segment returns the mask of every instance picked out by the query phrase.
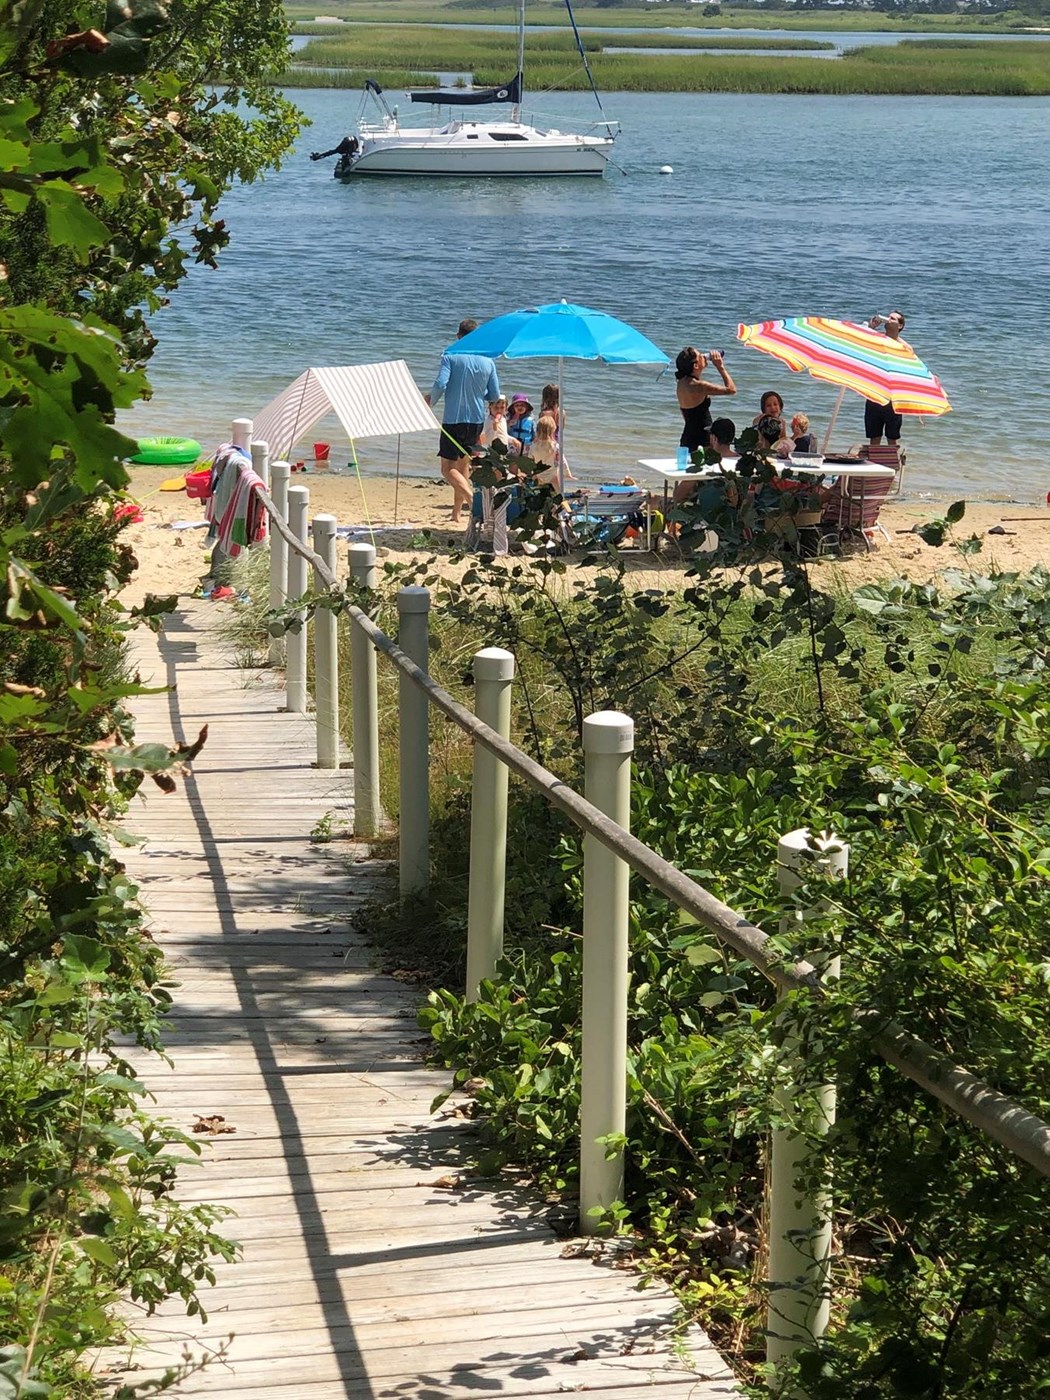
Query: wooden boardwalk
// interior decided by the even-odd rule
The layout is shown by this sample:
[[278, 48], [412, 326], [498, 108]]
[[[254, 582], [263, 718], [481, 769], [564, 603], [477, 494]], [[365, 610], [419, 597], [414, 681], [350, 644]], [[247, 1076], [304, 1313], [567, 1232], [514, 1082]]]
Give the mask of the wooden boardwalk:
[[189, 740], [208, 722], [210, 739], [177, 793], [167, 797], [149, 783], [126, 824], [148, 839], [127, 860], [179, 982], [168, 1036], [171, 1070], [146, 1055], [137, 1058], [162, 1115], [189, 1130], [197, 1115], [221, 1114], [234, 1131], [205, 1140], [204, 1164], [181, 1172], [180, 1196], [231, 1205], [237, 1212], [223, 1228], [244, 1245], [241, 1262], [218, 1266], [218, 1285], [203, 1292], [207, 1324], [168, 1304], [153, 1319], [134, 1318], [141, 1341], [120, 1374], [141, 1379], [191, 1351], [216, 1351], [232, 1333], [225, 1356], [185, 1382], [179, 1393], [274, 1400], [464, 1400], [586, 1392], [604, 1400], [709, 1400], [738, 1393], [724, 1364], [698, 1329], [677, 1330], [674, 1301], [660, 1289], [638, 1290], [636, 1276], [555, 1237], [544, 1202], [502, 1183], [474, 1183], [464, 1172], [475, 1129], [468, 1119], [428, 1109], [448, 1075], [425, 1068], [414, 1014], [419, 992], [373, 971], [367, 949], [348, 929], [349, 916], [375, 893], [388, 872], [345, 841], [311, 846], [309, 832], [330, 812], [339, 826], [352, 817], [351, 775], [313, 769], [313, 721], [278, 711], [284, 697], [272, 673], [238, 669], [213, 630], [217, 607], [195, 602], [171, 618], [161, 639], [143, 631], [135, 657], [144, 681], [177, 688], [135, 701], [139, 742]]

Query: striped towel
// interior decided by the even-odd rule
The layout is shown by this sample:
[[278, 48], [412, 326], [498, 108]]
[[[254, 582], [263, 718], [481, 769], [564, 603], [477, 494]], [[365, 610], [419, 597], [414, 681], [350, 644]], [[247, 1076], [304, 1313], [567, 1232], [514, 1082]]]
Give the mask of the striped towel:
[[250, 456], [240, 448], [228, 443], [221, 446], [214, 455], [212, 466], [212, 493], [206, 504], [206, 516], [211, 525], [211, 534], [227, 557], [234, 558], [246, 547], [265, 539], [267, 518], [259, 493], [265, 489], [264, 483], [252, 467]]

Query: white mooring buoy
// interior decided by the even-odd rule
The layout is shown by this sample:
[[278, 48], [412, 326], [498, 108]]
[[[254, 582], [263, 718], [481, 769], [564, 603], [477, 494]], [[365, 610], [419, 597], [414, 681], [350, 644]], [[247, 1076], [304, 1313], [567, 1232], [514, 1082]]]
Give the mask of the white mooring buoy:
[[659, 168], [659, 173], [665, 175], [669, 175], [674, 173], [672, 165], [664, 165]]

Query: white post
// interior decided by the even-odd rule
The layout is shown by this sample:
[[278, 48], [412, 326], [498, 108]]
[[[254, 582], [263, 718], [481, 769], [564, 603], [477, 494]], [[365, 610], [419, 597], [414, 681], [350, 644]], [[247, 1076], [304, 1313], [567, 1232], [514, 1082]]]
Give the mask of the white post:
[[[466, 1000], [475, 1002], [481, 981], [494, 977], [496, 965], [503, 953], [509, 770], [504, 763], [478, 743], [474, 743], [473, 782], [471, 806], [466, 979]], [[515, 664], [513, 654], [497, 647], [479, 650], [474, 657], [475, 702], [477, 718], [508, 740], [510, 736], [511, 714], [511, 693]]]
[[[334, 769], [339, 767], [339, 680], [337, 616], [331, 609], [319, 605], [314, 611], [315, 703], [317, 767], [321, 769]], [[336, 538], [337, 522], [335, 516], [323, 514], [314, 517], [311, 530], [314, 552], [319, 555], [334, 576], [336, 569]], [[329, 586], [315, 566], [314, 586], [317, 593], [328, 593]]]
[[[352, 620], [350, 628], [354, 783], [354, 836], [370, 838], [378, 834], [383, 818], [380, 793], [379, 715], [376, 653], [370, 639], [360, 626]], [[372, 544], [360, 543], [348, 546], [349, 573], [354, 583], [363, 588], [376, 588], [376, 550]]]
[[[289, 630], [286, 635], [286, 685], [288, 710], [302, 714], [307, 713], [307, 624], [304, 610], [299, 610], [296, 615], [300, 621], [298, 630]], [[288, 489], [288, 524], [294, 536], [305, 544], [307, 540], [307, 516], [309, 504], [309, 492], [306, 487], [295, 485]], [[288, 549], [287, 595], [288, 599], [298, 599], [307, 591], [307, 560], [289, 544]]]
[[[399, 678], [400, 747], [399, 764], [399, 834], [400, 894], [402, 901], [426, 893], [429, 886], [429, 706], [427, 697], [402, 673]], [[399, 618], [398, 646], [424, 671], [428, 671], [429, 661], [428, 616], [430, 601], [429, 589], [413, 586], [401, 588], [397, 595]]]
[[250, 450], [254, 420], [246, 418], [234, 418], [231, 424], [231, 436], [230, 441], [233, 445], [246, 451]]
[[[287, 542], [271, 523], [269, 533], [270, 567], [268, 603], [271, 610], [281, 609], [286, 597], [288, 554]], [[279, 461], [272, 464], [271, 498], [282, 520], [287, 524], [288, 516], [288, 493], [291, 470], [289, 462]], [[284, 636], [271, 636], [268, 657], [270, 666], [279, 667], [284, 659]]]
[[[800, 1347], [824, 1336], [830, 1316], [830, 1269], [832, 1238], [832, 1203], [829, 1182], [815, 1180], [816, 1164], [810, 1161], [814, 1140], [826, 1136], [835, 1121], [836, 1093], [832, 1083], [806, 1089], [804, 1106], [796, 1102], [798, 1080], [804, 1076], [801, 1060], [795, 1075], [789, 1058], [775, 1097], [777, 1116], [796, 1125], [772, 1130], [768, 1195], [769, 1264], [768, 1269], [767, 1361], [773, 1365], [790, 1359]], [[814, 839], [805, 828], [784, 835], [778, 845], [778, 880], [781, 894], [786, 898], [799, 886], [807, 863], [839, 879], [848, 872], [849, 846], [828, 833]], [[783, 934], [821, 910], [819, 904], [814, 911], [791, 910], [780, 922]], [[829, 979], [840, 975], [840, 959], [835, 955], [820, 962], [810, 954], [810, 959]]]
[[252, 441], [250, 449], [253, 469], [263, 482], [267, 492], [270, 488], [270, 473], [269, 450], [268, 444], [264, 441]]
[[[600, 1227], [591, 1210], [608, 1207], [623, 1195], [624, 1158], [622, 1149], [610, 1152], [598, 1139], [625, 1133], [629, 865], [589, 834], [584, 838], [582, 1049], [581, 1056], [580, 1227], [583, 1234], [595, 1234]], [[629, 829], [631, 756], [634, 743], [634, 727], [631, 718], [618, 712], [601, 712], [584, 719], [585, 797], [625, 830]]]

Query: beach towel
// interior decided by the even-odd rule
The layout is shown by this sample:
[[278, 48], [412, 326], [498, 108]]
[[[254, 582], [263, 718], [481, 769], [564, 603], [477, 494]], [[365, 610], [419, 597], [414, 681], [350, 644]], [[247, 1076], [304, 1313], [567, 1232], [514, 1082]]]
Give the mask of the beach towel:
[[212, 464], [212, 493], [206, 504], [206, 516], [211, 526], [211, 535], [227, 557], [234, 558], [246, 547], [265, 539], [267, 516], [258, 493], [265, 489], [265, 484], [252, 467], [249, 453], [227, 442], [216, 451]]

